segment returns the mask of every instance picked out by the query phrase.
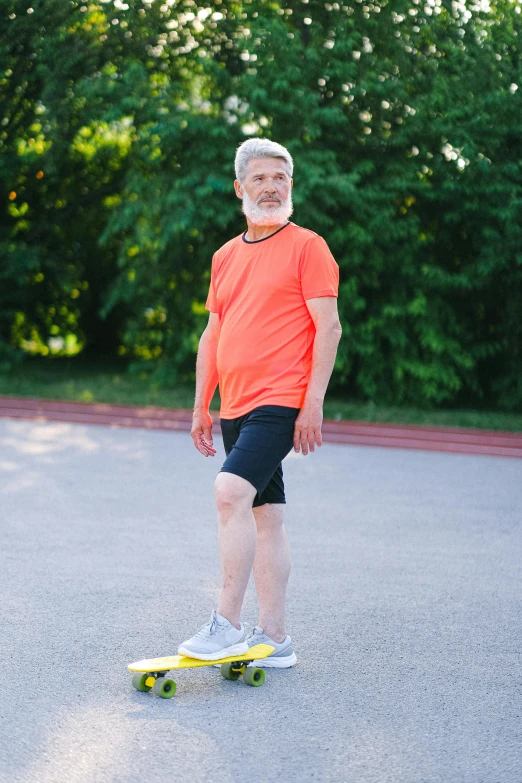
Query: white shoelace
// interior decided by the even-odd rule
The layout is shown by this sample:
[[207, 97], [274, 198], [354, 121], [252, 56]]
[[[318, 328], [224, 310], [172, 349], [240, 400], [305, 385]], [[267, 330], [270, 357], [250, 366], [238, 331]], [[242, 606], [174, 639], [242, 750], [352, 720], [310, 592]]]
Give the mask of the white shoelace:
[[196, 637], [208, 639], [214, 632], [219, 625], [215, 611], [212, 612], [211, 620], [208, 622], [197, 632]]

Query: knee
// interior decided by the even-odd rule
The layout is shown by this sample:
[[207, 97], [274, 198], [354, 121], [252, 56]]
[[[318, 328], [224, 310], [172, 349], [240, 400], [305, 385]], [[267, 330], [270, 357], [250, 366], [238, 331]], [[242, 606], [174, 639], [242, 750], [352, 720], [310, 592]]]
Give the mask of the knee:
[[270, 536], [279, 533], [283, 526], [284, 520], [284, 504], [265, 504], [254, 509], [254, 513], [256, 521], [258, 535], [264, 536], [265, 535]]
[[239, 508], [251, 508], [253, 500], [256, 494], [256, 489], [248, 481], [237, 475], [223, 472], [218, 474], [214, 484], [214, 492], [217, 509], [221, 513], [229, 513]]

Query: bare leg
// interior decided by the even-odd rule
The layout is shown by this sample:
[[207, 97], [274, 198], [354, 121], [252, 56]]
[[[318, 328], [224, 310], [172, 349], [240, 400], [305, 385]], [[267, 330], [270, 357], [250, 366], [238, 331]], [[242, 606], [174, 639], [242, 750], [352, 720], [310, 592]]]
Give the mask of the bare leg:
[[257, 547], [253, 571], [259, 606], [259, 617], [258, 624], [270, 638], [279, 644], [285, 639], [285, 610], [286, 592], [291, 566], [291, 559], [288, 538], [283, 522], [284, 508], [285, 504], [266, 504], [253, 508], [257, 528]]
[[222, 589], [217, 612], [224, 617], [238, 629], [240, 625], [240, 615], [245, 593], [254, 561], [256, 549], [256, 526], [251, 504], [257, 492], [251, 483], [232, 473], [219, 472], [215, 482], [215, 497], [218, 514], [218, 544], [222, 573]]

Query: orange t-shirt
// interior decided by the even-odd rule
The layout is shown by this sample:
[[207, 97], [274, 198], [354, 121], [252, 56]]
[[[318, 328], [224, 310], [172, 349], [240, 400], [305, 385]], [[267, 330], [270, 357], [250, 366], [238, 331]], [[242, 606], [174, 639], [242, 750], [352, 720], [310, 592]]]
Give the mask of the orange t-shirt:
[[219, 314], [221, 327], [217, 353], [217, 364], [221, 402], [220, 418], [227, 419], [237, 418], [262, 405], [278, 405], [302, 408], [311, 372], [315, 327], [305, 302], [313, 297], [338, 296], [339, 269], [324, 239], [313, 232], [290, 222], [269, 237], [253, 242], [247, 241], [242, 234], [229, 241], [213, 255], [211, 281], [205, 309]]

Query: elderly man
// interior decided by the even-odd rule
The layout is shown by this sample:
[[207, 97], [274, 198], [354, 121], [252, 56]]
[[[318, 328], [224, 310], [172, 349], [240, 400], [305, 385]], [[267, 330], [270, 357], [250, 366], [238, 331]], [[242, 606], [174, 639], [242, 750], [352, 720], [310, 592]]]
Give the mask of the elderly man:
[[[321, 431], [323, 402], [342, 331], [337, 312], [339, 269], [324, 240], [313, 232], [290, 222], [293, 161], [286, 148], [267, 139], [249, 139], [239, 146], [235, 160], [235, 191], [247, 220], [248, 230], [226, 243], [214, 254], [206, 309], [210, 312], [208, 324], [200, 340], [196, 369], [196, 396], [191, 433], [196, 449], [206, 457], [215, 455], [209, 406], [218, 382], [221, 396], [220, 422], [226, 457], [214, 485], [218, 519], [218, 544], [222, 574], [222, 587], [218, 607], [198, 633], [180, 645], [179, 653], [205, 661], [246, 653], [254, 644], [267, 643], [276, 648], [269, 658], [254, 662], [258, 666], [284, 668], [295, 665], [296, 656], [285, 628], [285, 600], [290, 568], [290, 551], [283, 519], [285, 500], [282, 461], [292, 448], [306, 456], [322, 443]], [[258, 623], [248, 637], [239, 615], [252, 568], [259, 605]]]

